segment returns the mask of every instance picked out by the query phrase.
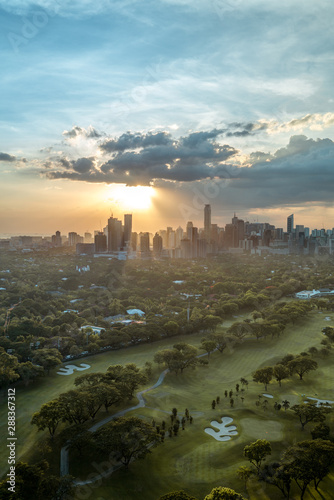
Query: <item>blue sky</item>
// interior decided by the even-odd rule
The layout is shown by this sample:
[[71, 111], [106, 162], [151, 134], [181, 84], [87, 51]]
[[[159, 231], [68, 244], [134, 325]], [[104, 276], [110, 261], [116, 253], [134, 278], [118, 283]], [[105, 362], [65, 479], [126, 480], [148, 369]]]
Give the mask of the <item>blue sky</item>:
[[[96, 229], [99, 219], [107, 216], [114, 199], [108, 196], [115, 184], [153, 185], [157, 193], [150, 214], [155, 229], [171, 223], [185, 225], [183, 205], [194, 207], [194, 196], [208, 185], [220, 184], [219, 194], [205, 200], [213, 205], [216, 223], [225, 224], [234, 210], [247, 219], [262, 218], [283, 227], [286, 215], [294, 211], [299, 222], [313, 226], [333, 227], [332, 192], [334, 150], [333, 51], [332, 25], [334, 6], [330, 1], [198, 0], [122, 1], [0, 0], [1, 54], [2, 66], [0, 116], [0, 174], [3, 188], [1, 232], [54, 232], [57, 222], [62, 231]], [[193, 218], [200, 223], [202, 216], [194, 208]], [[120, 211], [125, 207], [120, 203], [112, 209]], [[146, 218], [143, 212], [141, 216], [143, 230]], [[128, 149], [123, 147], [125, 136]]]

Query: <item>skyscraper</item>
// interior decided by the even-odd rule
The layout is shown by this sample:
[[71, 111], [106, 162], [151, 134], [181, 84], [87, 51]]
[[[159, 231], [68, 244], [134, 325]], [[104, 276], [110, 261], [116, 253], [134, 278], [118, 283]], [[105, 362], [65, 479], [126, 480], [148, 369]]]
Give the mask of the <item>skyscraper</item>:
[[125, 247], [130, 244], [131, 240], [132, 228], [132, 214], [125, 214], [124, 217], [124, 247]]
[[163, 241], [161, 236], [157, 233], [155, 233], [155, 235], [153, 238], [153, 252], [155, 256], [160, 256], [162, 252], [163, 245]]
[[294, 214], [291, 214], [291, 215], [287, 217], [287, 233], [291, 234], [293, 232], [294, 226]]
[[204, 208], [204, 236], [207, 241], [210, 241], [211, 237], [211, 206], [210, 204], [206, 204]]

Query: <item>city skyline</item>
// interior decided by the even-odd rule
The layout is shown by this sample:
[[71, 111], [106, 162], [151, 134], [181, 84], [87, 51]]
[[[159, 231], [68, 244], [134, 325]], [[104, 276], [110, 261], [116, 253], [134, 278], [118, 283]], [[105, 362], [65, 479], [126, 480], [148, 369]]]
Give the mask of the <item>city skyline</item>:
[[215, 215], [211, 222], [227, 222], [232, 211], [249, 220], [267, 219], [277, 226], [283, 226], [287, 213], [294, 213], [297, 220], [312, 227], [332, 227], [334, 219], [332, 199], [334, 148], [334, 127], [331, 19], [334, 13], [334, 5], [328, 0], [319, 4], [306, 0], [301, 11], [298, 2], [253, 0], [243, 3], [239, 1], [163, 0], [159, 2], [119, 1], [82, 1], [17, 0], [10, 3], [0, 0], [3, 65], [1, 118], [0, 169], [1, 187], [0, 234], [47, 234], [55, 220], [61, 232], [93, 230], [109, 213], [137, 212], [140, 216], [139, 232], [150, 225], [154, 232], [161, 225], [185, 225], [188, 220], [201, 221], [201, 205], [210, 204]]

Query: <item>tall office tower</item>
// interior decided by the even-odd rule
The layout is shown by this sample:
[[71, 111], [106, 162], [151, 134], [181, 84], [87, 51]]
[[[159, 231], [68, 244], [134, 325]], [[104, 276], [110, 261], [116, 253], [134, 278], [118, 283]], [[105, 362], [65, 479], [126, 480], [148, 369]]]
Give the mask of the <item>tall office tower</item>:
[[55, 235], [52, 235], [51, 241], [53, 245], [57, 247], [61, 247], [62, 245], [62, 240], [60, 231], [56, 231]]
[[162, 237], [163, 243], [163, 247], [166, 248], [167, 248], [168, 239], [167, 238], [167, 231], [165, 230], [159, 230], [158, 234]]
[[153, 238], [153, 252], [155, 256], [160, 256], [162, 252], [163, 245], [163, 241], [161, 236], [157, 233], [155, 233], [155, 235]]
[[276, 228], [275, 231], [275, 239], [279, 240], [283, 240], [283, 228]]
[[299, 236], [299, 233], [304, 233], [304, 225], [296, 225], [295, 230], [297, 240]]
[[120, 220], [119, 222], [117, 218], [110, 217], [108, 220], [108, 251], [111, 252], [119, 251], [121, 245], [122, 225], [121, 221]]
[[175, 244], [176, 248], [179, 248], [181, 244], [181, 242], [183, 235], [183, 230], [180, 226], [176, 229], [175, 234]]
[[211, 240], [217, 244], [218, 244], [218, 225], [216, 224], [211, 224]]
[[238, 233], [238, 241], [243, 240], [244, 240], [245, 236], [244, 223], [244, 221], [240, 219], [238, 219], [236, 224]]
[[207, 254], [207, 243], [206, 239], [199, 239], [198, 242], [198, 257], [202, 258], [206, 258]]
[[124, 238], [124, 244], [123, 246], [125, 247], [131, 243], [132, 225], [132, 214], [125, 214], [124, 217], [124, 234], [123, 232]]
[[238, 247], [238, 230], [237, 225], [233, 224], [226, 224], [225, 226], [224, 239], [224, 247], [227, 248], [234, 248]]
[[181, 258], [186, 259], [192, 258], [191, 257], [191, 242], [189, 238], [186, 238], [181, 240]]
[[174, 249], [176, 246], [176, 235], [174, 230], [172, 230], [169, 234], [168, 238], [169, 248], [170, 249]]
[[150, 248], [150, 244], [149, 233], [147, 232], [144, 233], [143, 232], [140, 238], [140, 249], [141, 253], [149, 254]]
[[190, 240], [191, 242], [192, 240], [192, 232], [193, 224], [190, 220], [187, 224], [186, 229], [186, 238]]
[[197, 258], [198, 256], [198, 229], [197, 227], [193, 227], [192, 230], [191, 249], [191, 257], [193, 258]]
[[270, 229], [265, 229], [263, 233], [262, 242], [263, 240], [263, 246], [265, 246], [269, 247], [270, 245], [270, 244], [272, 233]]
[[94, 239], [95, 247], [95, 252], [98, 253], [102, 253], [107, 251], [107, 240], [106, 236], [103, 232], [99, 232], [95, 235]]
[[234, 213], [234, 217], [232, 219], [232, 224], [237, 225], [238, 220], [238, 216], [237, 218], [236, 213]]
[[205, 239], [209, 242], [211, 238], [211, 206], [210, 204], [206, 204], [204, 208], [204, 235]]
[[90, 242], [91, 244], [93, 240], [92, 238], [92, 234], [88, 232], [84, 233], [84, 243], [90, 244]]
[[72, 232], [68, 233], [68, 242], [69, 246], [75, 246], [79, 241], [79, 235], [75, 232]]
[[304, 228], [305, 238], [309, 238], [310, 234], [310, 229], [307, 227]]
[[294, 214], [291, 214], [291, 215], [287, 217], [287, 233], [290, 234], [293, 232], [294, 226]]
[[170, 236], [173, 230], [172, 227], [167, 227], [167, 248], [172, 248], [170, 240]]
[[137, 232], [132, 232], [131, 239], [131, 246], [133, 251], [136, 251], [137, 249], [138, 236]]

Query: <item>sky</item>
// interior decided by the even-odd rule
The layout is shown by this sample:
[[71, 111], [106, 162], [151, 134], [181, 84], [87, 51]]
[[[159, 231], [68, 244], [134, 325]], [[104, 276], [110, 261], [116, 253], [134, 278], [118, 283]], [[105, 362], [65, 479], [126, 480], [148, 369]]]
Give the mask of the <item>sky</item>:
[[224, 227], [235, 213], [245, 220], [271, 223], [286, 230], [286, 216], [295, 213], [295, 223], [314, 228], [332, 228], [334, 224], [333, 192], [334, 178], [334, 40], [332, 34], [334, 3], [330, 0], [159, 0], [34, 0], [0, 0], [0, 49], [2, 65], [0, 84], [0, 236], [11, 234], [45, 234], [92, 231], [102, 228], [111, 214], [122, 219], [122, 213], [133, 213], [134, 230], [140, 231], [185, 226], [189, 219], [202, 228], [204, 204], [212, 204], [212, 222]]

